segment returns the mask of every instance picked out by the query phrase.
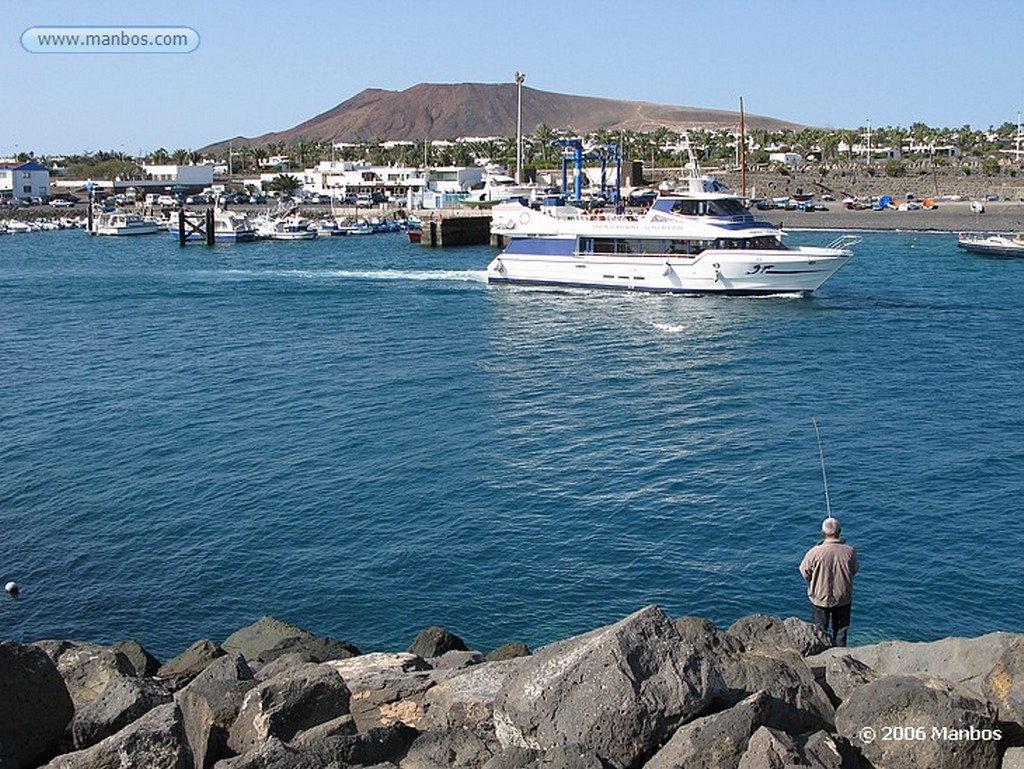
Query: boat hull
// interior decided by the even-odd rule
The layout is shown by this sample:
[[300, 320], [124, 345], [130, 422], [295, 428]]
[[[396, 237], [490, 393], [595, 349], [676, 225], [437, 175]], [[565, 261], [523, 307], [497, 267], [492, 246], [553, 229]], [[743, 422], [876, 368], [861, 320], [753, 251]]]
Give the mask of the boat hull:
[[130, 236], [156, 234], [160, 231], [160, 226], [155, 223], [151, 225], [146, 225], [122, 227], [106, 227], [102, 226], [95, 229], [93, 234], [103, 236]]
[[1000, 238], [962, 238], [958, 240], [958, 246], [968, 252], [981, 255], [1005, 258], [1024, 258], [1024, 242], [1019, 242], [1015, 239], [999, 237]]
[[673, 259], [639, 257], [607, 258], [592, 255], [568, 256], [532, 256], [504, 253], [495, 258], [487, 268], [488, 282], [494, 284], [576, 287], [664, 293], [747, 295], [793, 294], [810, 294], [846, 263], [852, 252], [832, 249], [793, 249], [778, 252], [732, 251], [707, 251], [695, 258]]

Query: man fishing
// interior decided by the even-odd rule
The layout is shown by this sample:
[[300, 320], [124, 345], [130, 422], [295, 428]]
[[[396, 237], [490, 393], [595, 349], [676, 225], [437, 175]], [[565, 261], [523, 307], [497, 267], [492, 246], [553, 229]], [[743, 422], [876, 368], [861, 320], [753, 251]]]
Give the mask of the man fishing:
[[[834, 646], [846, 647], [848, 628], [850, 621], [854, 575], [859, 571], [859, 564], [855, 548], [840, 538], [841, 526], [838, 520], [830, 516], [823, 521], [821, 531], [824, 538], [807, 552], [798, 568], [808, 584], [808, 595], [811, 605], [812, 623], [828, 633]], [[829, 633], [829, 621], [833, 630]]]

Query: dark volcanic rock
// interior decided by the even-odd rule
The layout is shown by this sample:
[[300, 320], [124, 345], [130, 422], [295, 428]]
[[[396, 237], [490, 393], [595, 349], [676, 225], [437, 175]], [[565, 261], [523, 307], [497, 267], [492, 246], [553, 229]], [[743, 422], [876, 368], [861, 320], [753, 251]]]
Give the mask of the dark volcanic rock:
[[237, 717], [229, 732], [228, 746], [239, 754], [254, 750], [272, 736], [287, 742], [299, 732], [349, 713], [350, 692], [340, 675], [327, 664], [317, 664], [291, 669], [250, 689], [245, 696]]
[[420, 657], [406, 653], [387, 654], [383, 653], [372, 653], [344, 660], [337, 660], [326, 663], [342, 676], [351, 693], [350, 710], [361, 731], [401, 721], [417, 728], [424, 714], [423, 695], [436, 684], [432, 668]]
[[45, 651], [57, 666], [77, 709], [81, 708], [100, 697], [112, 679], [135, 675], [135, 668], [126, 656], [109, 648], [93, 644], [84, 644], [68, 641], [41, 641], [34, 644]]
[[494, 702], [501, 689], [522, 669], [526, 658], [516, 658], [504, 662], [479, 665], [443, 678], [425, 692], [421, 700], [425, 713], [419, 724], [413, 724], [429, 730], [451, 731], [470, 731], [489, 742], [496, 741], [494, 729]]
[[159, 660], [151, 654], [139, 643], [133, 640], [126, 640], [115, 643], [111, 648], [112, 652], [123, 654], [131, 665], [135, 675], [142, 677], [155, 677], [161, 665]]
[[1024, 635], [1002, 632], [996, 632], [973, 638], [950, 637], [931, 642], [890, 641], [859, 647], [832, 648], [807, 660], [812, 667], [821, 667], [829, 657], [849, 655], [883, 675], [918, 675], [943, 679], [967, 688], [978, 695], [983, 695], [986, 677], [999, 662], [1006, 651], [1024, 640]]
[[341, 766], [367, 766], [387, 762], [399, 764], [418, 735], [418, 731], [402, 723], [397, 723], [384, 727], [376, 727], [364, 732], [349, 736], [338, 736], [330, 737], [308, 751], [314, 760], [309, 766], [326, 766], [333, 762]]
[[690, 769], [733, 769], [737, 767], [751, 737], [759, 728], [768, 722], [771, 712], [771, 700], [765, 693], [759, 692], [743, 700], [727, 710], [699, 718], [678, 728], [668, 742], [644, 765], [644, 769], [676, 769], [681, 766]]
[[762, 726], [754, 734], [750, 739], [746, 750], [740, 758], [737, 769], [786, 769], [804, 764], [795, 740], [785, 732]]
[[497, 754], [483, 764], [482, 769], [609, 769], [610, 765], [597, 756], [593, 751], [578, 745], [557, 746], [548, 751], [541, 751], [510, 747]]
[[225, 655], [225, 651], [214, 642], [208, 639], [202, 639], [194, 643], [186, 650], [169, 661], [159, 668], [157, 676], [161, 678], [187, 678], [197, 675], [216, 659]]
[[998, 709], [999, 717], [1003, 720], [1024, 726], [1024, 640], [1009, 647], [985, 678], [984, 693]]
[[684, 616], [675, 620], [675, 626], [683, 640], [692, 646], [703, 657], [710, 657], [717, 660], [727, 656], [735, 656], [744, 651], [744, 646], [740, 640], [720, 629], [708, 620], [694, 616]]
[[144, 767], [148, 769], [192, 769], [191, 754], [187, 746], [177, 707], [173, 702], [155, 708], [117, 733], [86, 749], [59, 756], [46, 765], [46, 769], [119, 769], [123, 767]]
[[795, 651], [802, 656], [817, 654], [829, 648], [831, 644], [827, 634], [812, 624], [794, 617], [784, 619], [762, 614], [754, 614], [737, 620], [728, 630], [728, 634], [739, 641], [746, 650], [770, 653], [779, 650], [787, 649]]
[[878, 679], [880, 675], [871, 668], [849, 655], [842, 655], [829, 657], [823, 670], [824, 682], [823, 687], [836, 706], [847, 698], [857, 688]]
[[488, 761], [497, 747], [494, 743], [489, 743], [470, 731], [462, 729], [434, 730], [421, 733], [412, 744], [401, 765], [407, 769], [478, 769]]
[[[997, 728], [991, 705], [973, 697], [966, 690], [940, 679], [911, 676], [887, 676], [866, 684], [854, 690], [836, 711], [836, 730], [847, 739], [875, 766], [908, 769], [953, 769], [957, 767], [970, 767], [974, 769], [999, 769], [999, 744], [994, 732]], [[920, 728], [920, 733], [887, 734], [886, 728]], [[865, 726], [875, 730], [866, 734]]]
[[726, 694], [717, 696], [719, 701], [729, 705], [757, 692], [765, 692], [772, 701], [772, 717], [769, 725], [775, 728], [795, 732], [832, 729], [834, 709], [825, 692], [817, 682], [802, 658], [794, 651], [781, 651], [771, 655], [751, 651], [719, 661], [719, 669], [726, 688]]
[[529, 648], [526, 644], [520, 643], [507, 643], [495, 649], [486, 656], [487, 662], [496, 662], [524, 656], [529, 656], [530, 652]]
[[179, 706], [187, 742], [192, 752], [196, 769], [206, 769], [220, 759], [232, 755], [227, 746], [228, 733], [237, 716], [246, 693], [255, 685], [252, 672], [241, 654], [234, 654], [221, 657], [210, 664], [190, 683], [174, 696]]
[[9, 641], [0, 643], [0, 767], [33, 766], [35, 761], [56, 748], [74, 712], [73, 702], [59, 671], [53, 661], [42, 649]]
[[500, 691], [494, 703], [496, 733], [503, 747], [516, 746], [544, 751], [572, 745], [583, 745], [614, 766], [631, 768], [666, 740], [678, 724], [699, 714], [709, 701], [709, 695], [702, 687], [701, 663], [691, 648], [685, 644], [671, 621], [656, 607], [648, 607], [615, 624], [536, 650]]
[[124, 676], [112, 679], [100, 697], [77, 710], [72, 721], [72, 735], [75, 748], [80, 750], [86, 748], [119, 731], [157, 706], [171, 702], [172, 694], [159, 682], [146, 678]]
[[227, 652], [243, 654], [249, 661], [269, 662], [285, 654], [304, 654], [317, 663], [337, 659], [343, 659], [359, 655], [360, 651], [354, 646], [344, 641], [315, 635], [299, 627], [282, 621], [271, 616], [265, 616], [256, 622], [235, 632], [224, 641], [222, 648]]
[[407, 651], [420, 657], [427, 659], [440, 656], [451, 651], [468, 651], [468, 647], [461, 638], [438, 626], [432, 626], [422, 630]]

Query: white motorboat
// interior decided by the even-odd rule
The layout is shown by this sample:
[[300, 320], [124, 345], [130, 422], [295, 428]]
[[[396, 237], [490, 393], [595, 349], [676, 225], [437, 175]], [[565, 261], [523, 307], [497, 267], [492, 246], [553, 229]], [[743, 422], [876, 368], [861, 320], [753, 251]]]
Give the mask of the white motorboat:
[[275, 217], [267, 217], [258, 222], [256, 226], [256, 233], [258, 238], [276, 240], [307, 240], [316, 238], [318, 233], [316, 229], [308, 219], [297, 214], [292, 214], [287, 216]]
[[12, 234], [16, 234], [32, 232], [33, 228], [28, 223], [18, 220], [11, 219], [13, 220], [8, 221], [6, 227], [6, 231]]
[[602, 288], [652, 292], [757, 295], [813, 292], [852, 257], [851, 247], [861, 240], [857, 235], [844, 235], [823, 247], [788, 247], [782, 244], [782, 232], [771, 224], [756, 220], [739, 197], [727, 192], [715, 181], [694, 174], [685, 193], [661, 194], [644, 214], [614, 213], [587, 210], [563, 204], [532, 207], [517, 201], [503, 202], [492, 209], [491, 233], [505, 243], [504, 251], [487, 266], [488, 283]]
[[958, 246], [970, 252], [984, 255], [1004, 257], [1024, 257], [1024, 234], [990, 233], [969, 233], [961, 232], [958, 236]]
[[101, 213], [94, 223], [90, 234], [112, 236], [126, 236], [154, 234], [160, 231], [161, 227], [159, 222], [153, 219], [143, 217], [137, 214], [125, 212]]

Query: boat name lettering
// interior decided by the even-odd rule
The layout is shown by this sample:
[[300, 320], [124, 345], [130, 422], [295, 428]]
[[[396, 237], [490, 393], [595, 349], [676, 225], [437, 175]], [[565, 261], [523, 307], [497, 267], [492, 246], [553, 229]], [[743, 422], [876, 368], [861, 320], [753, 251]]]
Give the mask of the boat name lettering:
[[769, 272], [773, 269], [774, 265], [768, 264], [761, 264], [759, 263], [752, 266], [751, 270], [748, 270], [746, 274], [751, 275], [763, 274]]

